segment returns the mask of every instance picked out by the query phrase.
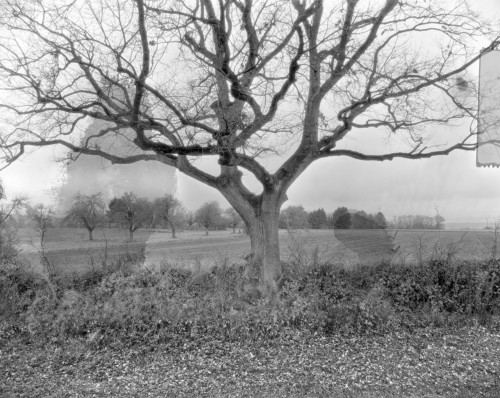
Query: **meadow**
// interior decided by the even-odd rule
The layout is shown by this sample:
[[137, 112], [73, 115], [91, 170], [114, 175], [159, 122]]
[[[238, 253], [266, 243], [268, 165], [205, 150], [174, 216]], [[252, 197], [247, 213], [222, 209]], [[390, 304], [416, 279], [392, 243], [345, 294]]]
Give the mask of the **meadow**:
[[[172, 238], [169, 230], [139, 230], [134, 233], [134, 242], [129, 242], [127, 230], [121, 229], [99, 229], [94, 232], [94, 240], [89, 242], [86, 229], [81, 228], [52, 228], [47, 233], [44, 243], [44, 251], [48, 260], [57, 272], [69, 273], [86, 271], [125, 256], [135, 256], [139, 260], [144, 259], [140, 266], [156, 269], [164, 267], [210, 267], [225, 261], [242, 265], [250, 249], [249, 237], [240, 231], [235, 233], [229, 230], [221, 231], [210, 231], [209, 236], [203, 231], [179, 231], [176, 239]], [[308, 262], [312, 260], [350, 266], [359, 263], [365, 264], [378, 263], [383, 260], [401, 263], [420, 264], [434, 257], [453, 257], [464, 260], [482, 260], [491, 257], [495, 234], [490, 230], [452, 231], [400, 230], [280, 230], [280, 248], [283, 261]], [[33, 229], [24, 228], [19, 231], [21, 258], [36, 270], [40, 270], [40, 244], [36, 233]]]

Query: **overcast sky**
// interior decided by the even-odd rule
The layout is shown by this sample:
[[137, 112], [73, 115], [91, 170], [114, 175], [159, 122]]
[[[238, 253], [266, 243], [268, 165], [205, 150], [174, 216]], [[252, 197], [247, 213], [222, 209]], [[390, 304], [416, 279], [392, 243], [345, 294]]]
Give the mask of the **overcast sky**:
[[[434, 215], [436, 206], [448, 222], [491, 222], [500, 216], [500, 169], [476, 167], [476, 156], [474, 152], [458, 152], [449, 156], [422, 160], [395, 160], [391, 162], [364, 162], [352, 159], [334, 158], [319, 161], [310, 166], [288, 191], [289, 200], [284, 206], [301, 204], [308, 210], [322, 208], [331, 213], [338, 205], [370, 212], [383, 211], [387, 218], [397, 215], [410, 214]], [[21, 193], [30, 196], [33, 202], [47, 202], [51, 200], [51, 188], [56, 187], [61, 178], [63, 167], [53, 161], [55, 148], [46, 148], [27, 156], [0, 173], [9, 197]], [[217, 191], [181, 174], [177, 174], [177, 196], [188, 209], [195, 209], [207, 200], [219, 200], [224, 207], [229, 206]], [[500, 0], [471, 0], [471, 4], [491, 16], [500, 14]]]

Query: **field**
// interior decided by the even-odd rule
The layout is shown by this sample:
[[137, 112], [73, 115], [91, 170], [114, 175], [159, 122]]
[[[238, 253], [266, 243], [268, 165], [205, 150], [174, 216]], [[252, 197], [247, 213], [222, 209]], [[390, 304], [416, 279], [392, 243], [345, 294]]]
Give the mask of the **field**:
[[[231, 263], [242, 263], [250, 248], [249, 237], [242, 233], [227, 231], [211, 231], [207, 237], [203, 231], [180, 231], [176, 239], [172, 238], [169, 230], [137, 230], [134, 236], [134, 242], [128, 242], [128, 231], [118, 229], [101, 229], [94, 232], [94, 241], [88, 241], [87, 230], [75, 228], [53, 228], [47, 234], [44, 245], [47, 257], [52, 266], [60, 272], [78, 272], [102, 265], [106, 261], [110, 262], [124, 256], [145, 256], [143, 266], [157, 269], [165, 266], [209, 267], [227, 260]], [[280, 230], [280, 245], [283, 261], [297, 261], [306, 262], [312, 260], [350, 266], [357, 263], [372, 263], [387, 260], [409, 263], [420, 263], [432, 257], [447, 256], [469, 260], [484, 259], [491, 255], [494, 238], [492, 231], [479, 231], [365, 230], [302, 230], [292, 231]], [[35, 231], [28, 229], [22, 229], [19, 234], [23, 260], [29, 263], [35, 271], [40, 269], [40, 247]]]

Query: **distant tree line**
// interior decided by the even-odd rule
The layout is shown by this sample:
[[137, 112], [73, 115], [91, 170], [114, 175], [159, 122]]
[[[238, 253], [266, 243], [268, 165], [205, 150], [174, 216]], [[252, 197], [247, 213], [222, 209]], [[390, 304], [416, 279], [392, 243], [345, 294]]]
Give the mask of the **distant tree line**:
[[229, 228], [235, 233], [237, 228], [242, 228], [242, 221], [238, 214], [231, 208], [223, 210], [217, 201], [206, 202], [194, 212], [187, 211], [179, 200], [170, 194], [156, 199], [141, 198], [129, 191], [119, 197], [115, 197], [106, 204], [101, 193], [89, 195], [77, 194], [73, 199], [73, 204], [59, 224], [63, 226], [82, 227], [87, 228], [89, 240], [93, 240], [93, 231], [98, 227], [123, 228], [128, 230], [130, 240], [134, 240], [134, 232], [142, 228], [154, 229], [165, 228], [171, 230], [172, 238], [176, 238], [176, 232], [180, 229], [203, 229], [208, 236], [209, 230], [221, 230]]
[[331, 214], [327, 214], [323, 208], [318, 209], [308, 212], [301, 206], [290, 206], [281, 211], [279, 221], [279, 228], [306, 229], [383, 229], [387, 227], [387, 222], [383, 213], [379, 212], [375, 214], [370, 214], [364, 211], [350, 210], [345, 207], [339, 207]]
[[445, 220], [438, 212], [435, 216], [415, 215], [406, 215], [394, 217], [393, 221], [388, 224], [389, 228], [402, 229], [443, 229]]
[[396, 229], [443, 229], [445, 220], [436, 209], [435, 216], [413, 215], [406, 215], [394, 217], [392, 221], [388, 221], [382, 212], [372, 213], [368, 213], [362, 210], [351, 210], [346, 207], [338, 207], [332, 214], [327, 214], [323, 208], [318, 209], [308, 212], [301, 206], [289, 206], [281, 211], [279, 221], [279, 228], [298, 229], [383, 229], [387, 228]]
[[[133, 193], [128, 192], [105, 203], [101, 193], [87, 195], [79, 193], [73, 197], [72, 205], [62, 219], [57, 219], [54, 211], [42, 205], [30, 206], [24, 204], [25, 198], [18, 204], [14, 201], [10, 208], [28, 208], [25, 213], [8, 211], [7, 206], [0, 207], [0, 215], [9, 212], [8, 222], [18, 228], [30, 223], [35, 226], [40, 235], [42, 243], [47, 229], [56, 226], [85, 227], [88, 232], [88, 239], [93, 241], [93, 232], [97, 227], [122, 228], [128, 230], [129, 240], [134, 240], [134, 232], [141, 228], [156, 229], [170, 229], [174, 239], [179, 229], [202, 230], [208, 235], [211, 230], [232, 229], [233, 233], [245, 231], [245, 226], [239, 214], [232, 208], [222, 209], [217, 201], [205, 202], [196, 211], [187, 211], [179, 200], [170, 194], [159, 198], [151, 199], [139, 197]], [[388, 222], [383, 212], [368, 213], [363, 210], [351, 210], [345, 207], [339, 207], [329, 215], [322, 207], [309, 212], [302, 206], [289, 206], [281, 211], [279, 219], [279, 227], [283, 229], [383, 229], [387, 228], [404, 229], [443, 229], [445, 219], [436, 211], [436, 216], [411, 215], [399, 216]], [[7, 240], [6, 236], [0, 236], [0, 252], [2, 241]]]

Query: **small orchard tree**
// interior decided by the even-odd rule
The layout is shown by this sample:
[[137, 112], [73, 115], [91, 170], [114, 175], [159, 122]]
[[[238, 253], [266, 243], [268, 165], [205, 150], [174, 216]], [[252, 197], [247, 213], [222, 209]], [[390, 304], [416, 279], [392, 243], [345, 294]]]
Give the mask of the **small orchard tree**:
[[168, 194], [160, 198], [155, 199], [154, 203], [154, 207], [155, 219], [166, 222], [170, 226], [172, 234], [172, 238], [176, 238], [176, 229], [178, 225], [185, 215], [184, 209], [180, 201], [176, 199], [173, 195]]
[[186, 220], [188, 227], [190, 230], [194, 228], [193, 227], [196, 221], [195, 217], [195, 213], [192, 211], [188, 211], [186, 215]]
[[35, 229], [39, 236], [42, 249], [47, 231], [54, 226], [54, 222], [55, 214], [54, 210], [48, 207], [43, 204], [38, 204], [28, 208], [28, 213], [34, 223]]
[[145, 225], [151, 218], [151, 212], [152, 208], [147, 200], [143, 198], [139, 198], [134, 194], [130, 192], [127, 192], [119, 198], [114, 198], [110, 201], [109, 206], [110, 213], [114, 219], [125, 223], [129, 232], [129, 240], [133, 242], [134, 236], [134, 232]]
[[80, 223], [88, 230], [89, 241], [93, 241], [93, 232], [98, 225], [104, 220], [106, 213], [106, 205], [103, 199], [103, 195], [100, 193], [86, 195], [79, 193], [74, 197], [72, 206], [65, 217], [68, 219]]
[[[293, 182], [315, 161], [348, 157], [362, 161], [389, 161], [396, 158], [421, 159], [477, 148], [475, 125], [461, 135], [456, 129], [440, 130], [438, 126], [475, 120], [477, 113], [476, 83], [467, 72], [482, 55], [498, 46], [500, 28], [484, 21], [465, 0], [457, 2], [385, 0], [377, 1], [342, 0], [198, 0], [158, 1], [154, 0], [116, 1], [6, 0], [2, 1], [0, 57], [0, 89], [14, 94], [0, 98], [3, 120], [0, 143], [6, 165], [19, 159], [29, 148], [60, 144], [69, 149], [70, 160], [80, 154], [97, 155], [119, 164], [158, 160], [219, 191], [243, 219], [250, 237], [253, 264], [248, 269], [258, 269], [262, 293], [274, 291], [282, 275], [279, 246], [278, 221], [281, 207]], [[79, 130], [95, 119], [103, 122], [102, 130], [81, 141]], [[355, 146], [365, 140], [350, 139], [366, 129], [379, 145]], [[279, 153], [282, 164], [266, 169], [266, 155]], [[209, 171], [196, 160], [212, 157], [215, 170]], [[114, 142], [125, 137], [131, 148], [120, 152]], [[257, 190], [247, 184], [249, 174], [261, 185]]]
[[221, 218], [221, 209], [219, 203], [215, 201], [206, 202], [196, 211], [195, 218], [197, 222], [205, 228], [205, 234], [208, 235], [209, 229], [217, 225]]
[[[54, 226], [54, 220], [55, 214], [53, 210], [43, 204], [36, 204], [38, 205], [28, 207], [27, 211], [28, 215], [32, 220], [34, 224], [34, 227], [38, 235], [40, 245], [39, 252], [41, 263], [45, 270], [49, 279], [56, 272], [47, 255], [45, 247], [45, 237], [48, 230]], [[55, 296], [55, 292], [52, 286], [52, 292]]]
[[242, 222], [242, 220], [239, 214], [232, 208], [228, 208], [224, 210], [224, 215], [228, 221], [233, 233], [236, 233], [236, 229]]

